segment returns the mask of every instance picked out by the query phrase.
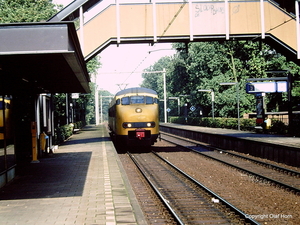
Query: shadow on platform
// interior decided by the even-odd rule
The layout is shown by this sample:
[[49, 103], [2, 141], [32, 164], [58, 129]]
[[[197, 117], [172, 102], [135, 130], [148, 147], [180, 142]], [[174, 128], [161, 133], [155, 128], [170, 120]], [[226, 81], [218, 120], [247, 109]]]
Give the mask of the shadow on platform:
[[89, 164], [92, 152], [72, 152], [68, 153], [62, 153], [54, 154], [52, 157], [40, 159], [40, 163], [31, 163], [19, 169], [19, 173], [13, 181], [0, 190], [0, 200], [24, 199], [41, 198], [70, 197], [81, 196], [83, 191]]
[[[0, 189], [0, 200], [26, 199], [43, 198], [71, 197], [78, 196], [82, 196], [83, 191], [92, 155], [92, 146], [88, 147], [91, 143], [94, 147], [96, 143], [110, 141], [110, 137], [100, 137], [99, 128], [88, 127], [85, 132], [79, 134], [75, 134], [59, 148], [59, 150], [52, 155], [39, 159], [40, 163], [28, 163], [17, 166], [17, 175], [13, 181]], [[84, 144], [84, 148], [76, 145]]]

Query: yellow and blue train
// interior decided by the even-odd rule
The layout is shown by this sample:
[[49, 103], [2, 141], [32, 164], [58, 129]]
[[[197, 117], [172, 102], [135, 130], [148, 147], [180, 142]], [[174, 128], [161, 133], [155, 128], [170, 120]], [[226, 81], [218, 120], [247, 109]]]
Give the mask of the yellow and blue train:
[[[0, 140], [4, 140], [4, 137], [7, 138], [7, 139], [12, 137], [11, 128], [11, 99], [6, 97], [4, 98], [0, 97]], [[7, 135], [4, 135], [4, 131], [5, 133]]]
[[116, 143], [129, 146], [134, 146], [138, 145], [149, 146], [153, 145], [156, 142], [159, 135], [159, 114], [158, 97], [157, 93], [153, 90], [145, 88], [135, 87], [137, 88], [129, 88], [118, 92], [113, 99], [110, 104], [109, 111], [109, 128], [111, 132], [111, 136]]

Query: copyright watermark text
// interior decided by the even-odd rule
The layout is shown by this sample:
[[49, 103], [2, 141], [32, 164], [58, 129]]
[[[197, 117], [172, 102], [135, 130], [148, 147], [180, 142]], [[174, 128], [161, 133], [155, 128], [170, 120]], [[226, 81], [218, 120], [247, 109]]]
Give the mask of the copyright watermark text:
[[260, 220], [267, 219], [292, 219], [293, 217], [292, 215], [288, 214], [259, 214], [255, 215], [246, 215], [246, 218], [250, 218], [255, 220], [260, 219]]

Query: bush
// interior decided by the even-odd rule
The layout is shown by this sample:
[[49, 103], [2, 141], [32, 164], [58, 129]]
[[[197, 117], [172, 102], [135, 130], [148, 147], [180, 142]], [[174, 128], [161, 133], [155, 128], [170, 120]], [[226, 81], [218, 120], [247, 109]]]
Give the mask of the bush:
[[80, 121], [78, 121], [78, 122], [65, 125], [64, 125], [60, 127], [55, 128], [55, 133], [54, 140], [55, 138], [54, 144], [57, 145], [63, 142], [68, 139], [68, 138], [72, 136], [74, 128], [75, 129], [81, 129], [85, 124], [84, 122]]
[[59, 144], [61, 143], [71, 136], [73, 132], [73, 125], [65, 125], [60, 127], [59, 127], [55, 129], [55, 144]]
[[287, 132], [288, 127], [281, 121], [277, 120], [272, 120], [271, 125], [270, 131], [275, 133], [282, 134], [286, 134]]
[[240, 126], [241, 126], [241, 130], [253, 130], [256, 125], [256, 119], [254, 118], [250, 118], [252, 119], [241, 119]]
[[77, 121], [79, 122], [73, 123], [74, 125], [74, 129], [82, 129], [85, 125], [86, 124], [82, 121]]
[[[187, 120], [183, 117], [169, 117], [171, 123], [185, 124], [190, 125], [196, 126], [211, 127], [217, 128], [236, 129], [238, 128], [238, 119], [236, 118], [221, 118], [201, 117], [203, 118], [197, 117], [188, 117]], [[265, 130], [273, 133], [282, 134], [287, 134], [288, 132], [288, 126], [283, 123], [282, 121], [278, 120], [272, 119], [271, 127], [270, 130]], [[253, 131], [253, 130], [256, 125], [256, 118], [246, 119], [241, 118], [240, 121], [240, 129], [246, 131]], [[291, 132], [294, 136], [300, 136], [299, 125], [300, 118], [292, 124], [290, 133]]]

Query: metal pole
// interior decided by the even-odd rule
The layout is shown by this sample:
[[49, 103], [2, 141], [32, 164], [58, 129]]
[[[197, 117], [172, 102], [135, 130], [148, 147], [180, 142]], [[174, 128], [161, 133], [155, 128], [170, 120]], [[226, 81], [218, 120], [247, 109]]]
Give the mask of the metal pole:
[[168, 99], [178, 100], [177, 101], [177, 105], [178, 117], [180, 114], [180, 98], [178, 97], [169, 97]]
[[212, 108], [212, 117], [214, 120], [214, 92], [215, 91], [211, 90], [211, 94]]
[[177, 98], [178, 104], [178, 116], [180, 116], [180, 98], [179, 97]]
[[68, 97], [68, 93], [66, 93], [66, 124], [69, 124], [69, 106]]
[[229, 16], [229, 5], [228, 0], [225, 0], [225, 32], [226, 40], [229, 40], [229, 34], [230, 28], [229, 30], [230, 26], [229, 28], [230, 24], [229, 26], [230, 21]]
[[79, 11], [80, 13], [80, 39], [81, 49], [84, 54], [84, 20], [83, 11], [83, 7], [80, 7]]
[[120, 11], [119, 0], [116, 0], [116, 27], [117, 31], [116, 29], [117, 39], [117, 44], [120, 44], [120, 33], [121, 35], [120, 27]]
[[97, 85], [95, 87], [95, 118], [96, 122], [95, 120], [96, 125], [99, 125], [99, 98], [98, 94]]
[[193, 14], [192, 10], [193, 12], [192, 0], [189, 0], [189, 19], [190, 27], [189, 25], [190, 33], [190, 41], [193, 41], [194, 37], [193, 32], [194, 27], [193, 29]]
[[100, 111], [101, 115], [100, 119], [100, 123], [103, 123], [103, 106], [102, 97], [103, 97], [101, 93], [100, 98]]
[[264, 5], [264, 0], [260, 0], [260, 11], [261, 25], [261, 29], [262, 39], [265, 39], [265, 20]]
[[157, 42], [157, 21], [156, 6], [156, 0], [152, 0], [152, 11], [153, 11], [152, 15], [153, 19], [152, 17], [153, 21], [153, 41], [156, 42]]
[[233, 54], [230, 54], [232, 62], [232, 67], [234, 68], [232, 68], [235, 79], [236, 90], [237, 98], [237, 102], [238, 118], [238, 130], [240, 130], [240, 117], [239, 102], [239, 84], [237, 78], [236, 70], [235, 65]]
[[239, 101], [239, 92], [238, 81], [236, 84], [237, 101], [237, 105], [238, 115], [238, 130], [240, 130], [240, 116]]
[[164, 122], [167, 123], [167, 100], [166, 85], [166, 71], [164, 67], [163, 72], [164, 88]]
[[290, 134], [295, 131], [292, 131], [293, 116], [292, 107], [292, 91], [291, 93], [292, 89], [292, 74], [290, 73], [288, 73], [288, 123], [289, 123], [288, 127], [288, 131]]

